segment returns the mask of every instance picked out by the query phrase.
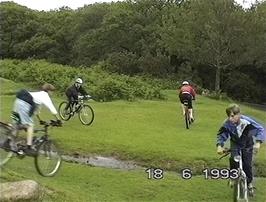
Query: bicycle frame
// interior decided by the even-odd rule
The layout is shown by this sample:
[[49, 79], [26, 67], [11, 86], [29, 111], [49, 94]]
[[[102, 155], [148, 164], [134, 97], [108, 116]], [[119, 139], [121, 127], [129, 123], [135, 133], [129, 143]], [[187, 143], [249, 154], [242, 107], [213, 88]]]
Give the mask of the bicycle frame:
[[17, 143], [18, 136], [14, 136], [11, 140], [10, 138], [12, 134], [17, 132], [17, 125], [13, 126], [9, 126], [6, 124], [1, 124], [10, 131], [4, 135], [4, 139], [9, 140], [13, 143], [11, 144], [16, 144], [17, 150], [15, 151], [10, 148], [6, 147], [0, 147], [8, 153], [4, 156], [1, 156], [1, 166], [8, 162], [14, 155], [12, 154], [17, 154], [17, 158], [18, 157], [22, 158], [26, 156], [30, 156], [34, 157], [34, 162], [37, 172], [41, 175], [46, 177], [50, 177], [56, 174], [61, 164], [62, 160], [61, 156], [56, 147], [53, 141], [49, 139], [48, 127], [58, 126], [62, 126], [55, 121], [51, 121], [50, 123], [43, 122], [44, 128], [40, 129], [35, 129], [34, 134], [41, 132], [45, 133], [40, 137], [34, 136], [33, 141], [32, 147], [33, 153], [29, 153], [20, 147], [18, 146], [26, 146], [23, 144], [20, 145], [18, 141]]
[[[237, 149], [238, 155], [235, 155], [233, 158], [234, 161], [238, 163], [238, 175], [237, 179], [234, 179], [234, 202], [243, 201], [248, 202], [248, 191], [247, 182], [247, 178], [246, 174], [243, 169], [242, 153], [242, 149]], [[234, 150], [228, 149], [230, 150], [226, 150], [224, 155], [219, 158], [220, 159], [224, 158], [224, 157], [229, 155]], [[243, 183], [245, 184], [242, 184]]]

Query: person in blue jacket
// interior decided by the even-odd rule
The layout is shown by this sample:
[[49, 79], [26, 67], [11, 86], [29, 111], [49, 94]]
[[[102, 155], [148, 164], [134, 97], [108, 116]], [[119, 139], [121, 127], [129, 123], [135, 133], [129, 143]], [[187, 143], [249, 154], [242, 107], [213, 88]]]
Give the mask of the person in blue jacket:
[[222, 126], [219, 130], [217, 136], [217, 153], [221, 155], [224, 153], [224, 144], [230, 137], [230, 147], [232, 151], [231, 156], [229, 161], [230, 163], [230, 169], [234, 169], [238, 168], [238, 164], [234, 161], [233, 156], [237, 155], [237, 151], [241, 148], [242, 154], [243, 169], [246, 174], [249, 193], [253, 194], [253, 187], [252, 182], [253, 178], [252, 167], [252, 162], [253, 152], [258, 152], [261, 144], [265, 139], [265, 135], [263, 126], [258, 123], [254, 120], [247, 116], [242, 115], [240, 112], [240, 107], [236, 104], [230, 104], [226, 109], [226, 113], [228, 117], [224, 122]]

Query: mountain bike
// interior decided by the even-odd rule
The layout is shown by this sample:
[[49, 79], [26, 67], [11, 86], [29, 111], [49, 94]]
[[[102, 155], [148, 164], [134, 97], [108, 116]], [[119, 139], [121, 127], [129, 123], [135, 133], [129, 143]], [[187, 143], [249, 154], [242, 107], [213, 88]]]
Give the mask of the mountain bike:
[[224, 158], [224, 157], [229, 155], [232, 151], [237, 152], [238, 155], [235, 155], [233, 159], [234, 159], [234, 161], [238, 163], [238, 174], [237, 178], [233, 180], [233, 189], [234, 187], [233, 194], [234, 192], [233, 197], [234, 202], [240, 202], [240, 201], [244, 202], [248, 202], [248, 195], [253, 196], [254, 193], [248, 191], [247, 182], [247, 178], [246, 174], [243, 169], [242, 154], [242, 150], [244, 149], [226, 149], [225, 152], [225, 154], [218, 159], [220, 159]]
[[94, 119], [94, 111], [90, 105], [83, 103], [87, 100], [91, 99], [91, 96], [87, 95], [88, 96], [78, 96], [78, 100], [77, 100], [70, 104], [70, 105], [67, 109], [68, 101], [64, 101], [61, 103], [60, 103], [58, 111], [59, 111], [59, 116], [60, 116], [62, 120], [67, 121], [77, 113], [78, 113], [79, 120], [80, 120], [83, 125], [91, 125]]
[[[48, 122], [42, 122], [43, 128], [34, 130], [34, 134], [32, 147], [35, 154], [28, 154], [25, 152], [26, 144], [26, 140], [18, 137], [17, 134], [19, 130], [26, 129], [21, 125], [13, 124], [13, 125], [0, 122], [0, 167], [3, 167], [13, 156], [17, 156], [18, 158], [22, 159], [26, 156], [34, 157], [34, 164], [37, 171], [40, 175], [47, 177], [53, 176], [56, 174], [60, 167], [62, 160], [61, 156], [58, 151], [53, 141], [49, 138], [48, 129], [50, 127], [57, 127], [61, 126], [56, 121], [52, 121]], [[42, 133], [41, 137], [35, 135]]]

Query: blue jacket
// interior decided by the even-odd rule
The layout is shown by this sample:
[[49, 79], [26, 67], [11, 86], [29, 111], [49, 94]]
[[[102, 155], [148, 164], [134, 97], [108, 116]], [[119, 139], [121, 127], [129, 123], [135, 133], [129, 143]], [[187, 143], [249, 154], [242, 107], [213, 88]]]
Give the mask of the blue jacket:
[[258, 123], [254, 120], [246, 116], [242, 115], [241, 115], [240, 119], [240, 123], [238, 125], [234, 124], [227, 119], [219, 130], [217, 136], [217, 145], [221, 145], [223, 147], [225, 142], [230, 136], [230, 140], [235, 144], [241, 147], [242, 148], [248, 148], [253, 146], [254, 142], [253, 138], [257, 141], [263, 142], [265, 139], [265, 135], [263, 126]]

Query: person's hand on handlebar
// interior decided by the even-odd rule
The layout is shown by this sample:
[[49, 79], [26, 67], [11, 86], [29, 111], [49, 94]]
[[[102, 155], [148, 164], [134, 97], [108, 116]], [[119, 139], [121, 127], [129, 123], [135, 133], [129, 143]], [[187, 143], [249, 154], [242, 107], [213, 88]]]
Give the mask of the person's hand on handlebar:
[[224, 154], [224, 148], [220, 145], [218, 145], [217, 148], [217, 154], [221, 155]]

